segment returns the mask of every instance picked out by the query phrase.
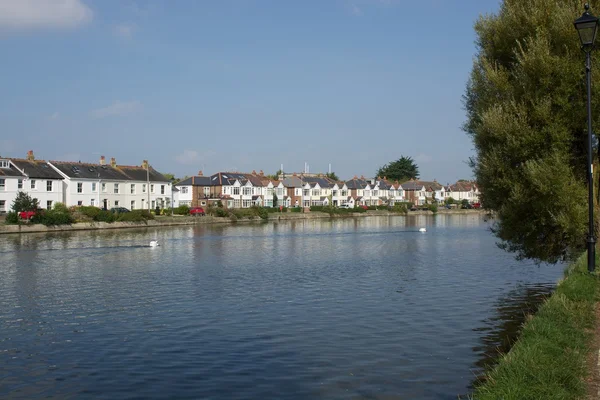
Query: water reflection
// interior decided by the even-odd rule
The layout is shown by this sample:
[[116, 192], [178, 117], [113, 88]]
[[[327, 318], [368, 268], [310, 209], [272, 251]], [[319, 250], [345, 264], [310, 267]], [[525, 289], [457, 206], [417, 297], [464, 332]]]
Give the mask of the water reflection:
[[[486, 225], [479, 217], [467, 216], [416, 216], [258, 223], [131, 230], [0, 236], [0, 398], [74, 397], [79, 398], [154, 398], [403, 399], [453, 399], [469, 390], [474, 372], [487, 366], [486, 358], [518, 324], [518, 300], [529, 301], [538, 282], [553, 282], [563, 273], [560, 266], [542, 268], [519, 262], [497, 249]], [[149, 240], [156, 238], [162, 243], [160, 248], [147, 248]], [[429, 230], [424, 235], [417, 230], [424, 225]]]

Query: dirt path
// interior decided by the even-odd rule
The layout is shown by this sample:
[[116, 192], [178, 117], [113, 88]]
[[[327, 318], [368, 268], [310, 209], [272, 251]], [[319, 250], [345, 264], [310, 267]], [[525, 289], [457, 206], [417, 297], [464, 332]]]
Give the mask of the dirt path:
[[596, 323], [594, 329], [594, 336], [592, 340], [590, 353], [587, 360], [588, 371], [590, 371], [590, 374], [587, 379], [587, 400], [596, 400], [600, 399], [600, 302], [596, 304]]

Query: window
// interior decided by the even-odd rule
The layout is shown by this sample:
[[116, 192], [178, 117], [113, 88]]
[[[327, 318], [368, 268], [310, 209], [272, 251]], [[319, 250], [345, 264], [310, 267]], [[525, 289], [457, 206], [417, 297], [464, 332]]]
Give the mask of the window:
[[338, 195], [338, 191], [337, 190], [333, 190], [332, 192], [332, 196], [335, 197], [339, 196]]
[[83, 183], [77, 183], [77, 193], [82, 193], [83, 191]]
[[240, 208], [240, 206], [241, 204], [239, 199], [235, 199], [234, 202], [234, 208]]
[[284, 189], [282, 188], [277, 188], [277, 191], [276, 189], [277, 196], [282, 197], [284, 194], [283, 195]]
[[52, 191], [52, 181], [48, 180], [47, 183], [47, 191], [50, 191], [48, 192]]
[[116, 207], [120, 206], [119, 205], [119, 201], [114, 201], [115, 208]]
[[93, 197], [90, 202], [91, 206], [95, 206], [95, 200]]
[[80, 206], [84, 205], [83, 204], [83, 201], [79, 200], [77, 205]]
[[120, 184], [116, 183], [114, 185], [114, 193], [117, 194], [119, 193], [119, 185]]
[[146, 193], [146, 184], [143, 184], [142, 187], [142, 193]]
[[18, 179], [18, 189], [22, 189], [23, 187], [23, 179]]
[[188, 192], [188, 187], [181, 187], [181, 194], [187, 194]]
[[48, 200], [46, 205], [46, 209], [50, 210], [52, 207], [52, 201], [50, 200]]
[[9, 161], [7, 160], [0, 160], [0, 168], [9, 168]]
[[164, 195], [165, 193], [165, 185], [161, 185], [161, 194]]
[[152, 200], [151, 204], [151, 208], [155, 208], [156, 205], [155, 200]]
[[0, 191], [5, 191], [5, 179], [0, 179]]
[[151, 184], [150, 187], [150, 192], [153, 193], [154, 193], [154, 184]]
[[101, 186], [101, 188], [102, 192], [106, 192], [106, 183], [102, 183]]
[[135, 208], [135, 200], [132, 200], [130, 204], [130, 210], [134, 210]]
[[204, 187], [203, 189], [204, 195], [208, 197], [210, 194], [210, 187]]
[[207, 205], [206, 204], [206, 201], [202, 201], [201, 204], [203, 206]]
[[319, 189], [313, 189], [313, 192], [314, 196], [320, 196], [321, 194], [321, 190]]
[[250, 208], [252, 205], [252, 200], [243, 200], [243, 204], [242, 207], [245, 208]]
[[97, 186], [96, 182], [92, 182], [92, 192], [96, 192], [97, 190]]
[[36, 187], [36, 182], [35, 180], [31, 180], [30, 185], [31, 189], [35, 189]]
[[273, 196], [274, 190], [271, 188], [267, 188], [267, 196]]
[[130, 186], [130, 190], [131, 194], [135, 194], [135, 184], [131, 184]]
[[6, 210], [6, 201], [4, 200], [0, 200], [0, 212], [5, 212]]
[[244, 187], [243, 190], [243, 195], [251, 195], [252, 193], [252, 187]]
[[234, 187], [233, 190], [233, 195], [239, 195], [240, 193], [240, 188], [238, 187]]
[[310, 190], [308, 189], [304, 189], [303, 191], [303, 195], [307, 197], [309, 196], [309, 194]]

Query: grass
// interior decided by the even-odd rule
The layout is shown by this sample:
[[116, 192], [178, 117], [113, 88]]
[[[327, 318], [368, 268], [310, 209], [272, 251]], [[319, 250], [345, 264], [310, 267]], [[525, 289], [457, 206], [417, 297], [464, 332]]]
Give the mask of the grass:
[[588, 274], [586, 270], [586, 259], [584, 255], [565, 271], [565, 277], [552, 295], [541, 307], [535, 316], [530, 319], [524, 326], [520, 337], [509, 353], [503, 356], [496, 368], [489, 372], [481, 385], [476, 388], [471, 398], [478, 400], [496, 400], [555, 399], [566, 400], [583, 398], [586, 393], [586, 384], [584, 380], [588, 374], [586, 360], [595, 320], [595, 303], [598, 299], [599, 280], [597, 275]]

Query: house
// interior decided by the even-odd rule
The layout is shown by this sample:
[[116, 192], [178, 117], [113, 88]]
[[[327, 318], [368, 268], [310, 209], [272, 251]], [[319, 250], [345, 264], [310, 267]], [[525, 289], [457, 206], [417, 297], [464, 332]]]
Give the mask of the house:
[[208, 201], [211, 195], [211, 181], [210, 177], [203, 176], [202, 171], [199, 171], [198, 175], [187, 178], [175, 184], [174, 187], [179, 191], [178, 200], [178, 205], [186, 205], [190, 207], [203, 207], [208, 205]]
[[[302, 203], [303, 193], [303, 188], [302, 190], [303, 183], [301, 177], [296, 175], [292, 175], [291, 177], [288, 177], [281, 180], [277, 188], [283, 187], [285, 191], [284, 200], [286, 207], [300, 207]], [[279, 190], [277, 194], [279, 197]]]
[[8, 212], [18, 192], [23, 191], [38, 200], [40, 208], [51, 209], [53, 205], [60, 202], [64, 202], [63, 193], [63, 180], [60, 174], [53, 170], [45, 160], [35, 160], [33, 151], [29, 150], [26, 159], [0, 159], [0, 213]]
[[434, 178], [434, 181], [423, 181], [419, 180], [419, 182], [425, 186], [426, 190], [426, 198], [428, 202], [432, 203], [436, 202], [438, 203], [444, 201], [446, 197], [446, 188], [440, 184]]
[[141, 166], [118, 166], [115, 159], [111, 158], [111, 162], [108, 166], [103, 155], [98, 164], [77, 162], [51, 161], [47, 163], [62, 176], [64, 184], [64, 203], [69, 206], [94, 206], [103, 208], [122, 207], [131, 209], [168, 208], [171, 204], [171, 181], [152, 168], [145, 159]]
[[465, 199], [471, 203], [479, 202], [479, 196], [480, 192], [475, 182], [463, 180], [459, 180], [459, 181], [452, 185], [447, 185], [445, 188], [445, 199], [452, 197], [455, 201], [460, 202]]
[[408, 202], [412, 202], [416, 206], [425, 204], [426, 200], [426, 188], [420, 181], [412, 180], [405, 182], [401, 184], [401, 187], [404, 192], [405, 197]]
[[365, 199], [363, 198], [364, 194], [364, 190], [368, 184], [368, 183], [362, 175], [361, 178], [357, 178], [355, 175], [354, 178], [345, 182], [345, 184], [349, 192], [349, 194], [347, 202], [353, 206], [356, 204], [364, 204]]

